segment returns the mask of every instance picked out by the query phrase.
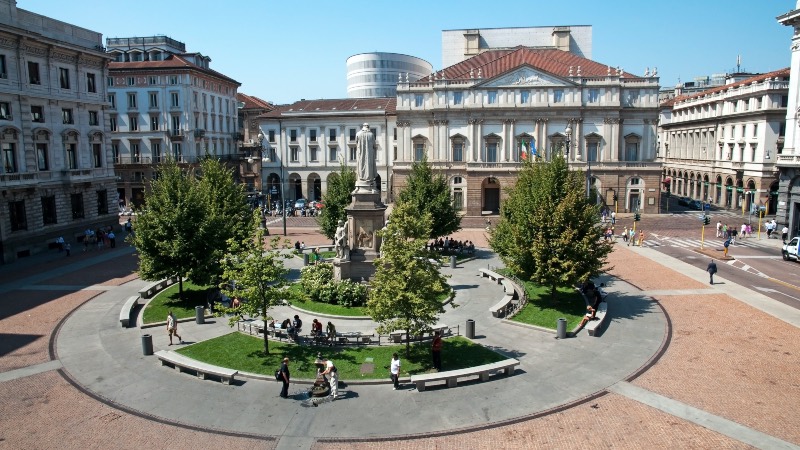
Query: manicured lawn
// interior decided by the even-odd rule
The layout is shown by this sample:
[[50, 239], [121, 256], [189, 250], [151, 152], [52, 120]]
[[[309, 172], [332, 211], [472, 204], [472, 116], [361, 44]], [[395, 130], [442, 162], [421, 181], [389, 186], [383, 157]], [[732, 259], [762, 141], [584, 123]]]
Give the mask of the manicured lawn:
[[296, 299], [291, 303], [298, 308], [311, 312], [323, 314], [345, 316], [355, 317], [356, 316], [366, 316], [367, 314], [362, 307], [348, 307], [320, 302], [314, 302], [310, 300], [305, 296], [301, 283], [295, 283], [289, 287], [298, 297], [305, 300]]
[[567, 319], [567, 329], [571, 330], [578, 325], [586, 311], [585, 303], [579, 292], [572, 288], [558, 288], [555, 300], [550, 300], [550, 289], [530, 282], [525, 282], [525, 288], [528, 295], [528, 302], [524, 308], [510, 320], [522, 323], [529, 324], [551, 329], [556, 329], [557, 319], [562, 318]]
[[156, 295], [148, 304], [144, 310], [143, 315], [143, 323], [151, 323], [165, 321], [168, 313], [171, 309], [177, 319], [195, 317], [195, 306], [206, 306], [206, 292], [207, 286], [198, 286], [188, 281], [184, 280], [183, 284], [184, 292], [184, 299], [182, 302], [178, 297], [179, 283], [173, 285]]
[[[270, 354], [265, 355], [263, 351], [263, 339], [236, 332], [232, 333], [182, 348], [178, 352], [184, 355], [207, 363], [253, 373], [272, 375], [280, 366], [281, 360], [287, 355], [290, 359], [290, 370], [293, 378], [313, 379], [316, 375], [316, 367], [313, 363], [318, 353], [322, 352], [323, 356], [332, 359], [343, 381], [358, 379], [389, 379], [389, 364], [394, 351], [401, 357], [401, 376], [427, 372], [432, 368], [429, 342], [411, 345], [411, 358], [405, 358], [405, 345], [389, 346], [370, 346], [335, 348], [292, 344], [269, 341]], [[475, 366], [503, 360], [508, 358], [460, 337], [445, 339], [442, 352], [442, 364], [445, 371]], [[375, 367], [372, 373], [361, 375], [361, 365], [371, 357]]]

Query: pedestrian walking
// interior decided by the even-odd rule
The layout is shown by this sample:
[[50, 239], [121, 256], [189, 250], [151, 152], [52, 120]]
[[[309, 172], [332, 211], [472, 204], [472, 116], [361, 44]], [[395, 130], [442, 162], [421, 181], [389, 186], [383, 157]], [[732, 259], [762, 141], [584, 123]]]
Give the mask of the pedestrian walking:
[[615, 225], [616, 217], [616, 212], [614, 211], [612, 211], [610, 217], [611, 215], [611, 221], [612, 225]]
[[116, 236], [114, 232], [112, 231], [110, 231], [107, 236], [110, 242], [110, 248], [115, 248], [116, 246]]
[[644, 239], [644, 234], [642, 230], [640, 230], [639, 234], [638, 245], [641, 247], [643, 245]]
[[434, 369], [440, 372], [442, 367], [441, 364], [441, 351], [443, 344], [440, 331], [436, 331], [434, 337], [431, 348], [432, 354], [432, 360]]
[[396, 390], [399, 388], [399, 376], [401, 364], [397, 353], [395, 352], [392, 357], [390, 365], [390, 372], [392, 381], [394, 385], [393, 389]]
[[731, 242], [730, 238], [726, 239], [723, 244], [724, 248], [724, 257], [727, 258], [728, 254], [729, 246]]
[[71, 246], [69, 243], [65, 243], [64, 245], [64, 249], [66, 253], [66, 256], [69, 257], [71, 252]]
[[785, 244], [788, 238], [789, 230], [787, 226], [784, 226], [782, 229], [782, 240]]
[[710, 284], [712, 285], [714, 284], [713, 279], [714, 275], [717, 271], [717, 267], [713, 259], [712, 259], [708, 265], [707, 270], [710, 276]]
[[288, 367], [289, 359], [288, 357], [284, 357], [279, 373], [282, 384], [282, 388], [280, 394], [280, 398], [288, 398], [288, 392], [290, 381], [290, 372]]
[[722, 236], [723, 225], [722, 224], [719, 220], [716, 225], [716, 237], [721, 238]]
[[167, 321], [167, 329], [170, 342], [169, 346], [173, 345], [173, 335], [179, 339], [179, 343], [181, 344], [183, 343], [182, 338], [177, 332], [177, 321], [174, 316], [172, 311], [170, 310], [168, 314]]
[[626, 227], [624, 227], [623, 235], [623, 239], [627, 244], [629, 236], [628, 231], [627, 225]]

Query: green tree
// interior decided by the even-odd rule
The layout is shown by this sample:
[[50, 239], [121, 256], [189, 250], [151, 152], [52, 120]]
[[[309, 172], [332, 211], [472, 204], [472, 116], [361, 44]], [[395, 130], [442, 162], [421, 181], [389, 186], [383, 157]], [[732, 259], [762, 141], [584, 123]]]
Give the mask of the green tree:
[[[230, 251], [220, 264], [223, 270], [221, 287], [223, 292], [231, 298], [236, 297], [241, 298], [241, 306], [237, 309], [224, 308], [219, 314], [234, 313], [229, 319], [229, 325], [233, 326], [242, 314], [252, 317], [260, 317], [266, 325], [270, 319], [268, 309], [281, 303], [290, 296], [289, 291], [285, 289], [289, 284], [288, 276], [289, 270], [285, 268], [283, 260], [293, 257], [289, 251], [280, 251], [281, 246], [279, 236], [271, 239], [268, 251], [264, 251], [264, 230], [256, 228], [254, 234], [240, 241], [230, 240]], [[264, 336], [264, 351], [268, 355], [269, 347], [266, 330]], [[288, 248], [288, 241], [284, 241], [282, 247]], [[257, 211], [254, 215], [254, 221], [258, 218]]]
[[203, 221], [197, 227], [196, 238], [200, 240], [201, 252], [197, 255], [198, 263], [189, 277], [197, 284], [218, 284], [223, 271], [218, 263], [227, 252], [229, 239], [240, 242], [253, 234], [260, 220], [258, 216], [254, 217], [247, 202], [243, 186], [234, 182], [232, 170], [224, 166], [220, 161], [207, 157], [200, 162], [200, 171], [194, 186], [200, 199], [197, 206], [204, 211]]
[[179, 296], [183, 299], [183, 279], [191, 275], [199, 263], [198, 256], [202, 253], [204, 245], [196, 236], [198, 224], [202, 224], [205, 211], [198, 207], [200, 200], [192, 177], [171, 161], [159, 166], [158, 175], [151, 183], [151, 188], [145, 197], [145, 207], [138, 210], [138, 214], [135, 226], [135, 233], [128, 238], [137, 251], [139, 258], [139, 274], [142, 279], [152, 281], [174, 276], [179, 276]]
[[327, 192], [323, 197], [324, 208], [317, 220], [320, 227], [321, 233], [330, 239], [334, 239], [338, 220], [346, 220], [346, 207], [350, 205], [351, 201], [351, 194], [355, 189], [356, 179], [356, 175], [353, 169], [341, 162], [339, 172], [332, 174], [328, 180]]
[[[378, 232], [382, 239], [380, 258], [375, 261], [376, 272], [372, 281], [366, 308], [367, 312], [379, 324], [378, 333], [385, 333], [403, 329], [413, 336], [429, 330], [438, 320], [438, 316], [444, 312], [442, 296], [449, 293], [451, 299], [455, 295], [447, 283], [447, 277], [441, 274], [438, 266], [428, 260], [432, 256], [426, 249], [425, 245], [429, 236], [432, 219], [429, 212], [420, 213], [409, 203], [399, 203], [392, 213], [390, 221], [384, 229]], [[406, 343], [406, 355], [410, 357], [410, 344]]]
[[601, 239], [603, 231], [599, 224], [599, 206], [590, 202], [585, 195], [585, 176], [583, 172], [570, 171], [563, 156], [558, 155], [546, 162], [524, 162], [514, 186], [508, 190], [508, 195], [501, 207], [500, 220], [490, 234], [489, 243], [493, 250], [498, 253], [507, 267], [519, 277], [550, 288], [551, 297], [555, 299], [556, 287], [574, 285], [600, 274], [612, 249], [612, 244]]
[[432, 168], [425, 157], [423, 161], [414, 162], [405, 187], [399, 194], [398, 204], [407, 203], [416, 211], [429, 213], [432, 218], [430, 233], [426, 238], [436, 238], [454, 233], [460, 229], [461, 218], [452, 200], [446, 179], [441, 173], [434, 174]]

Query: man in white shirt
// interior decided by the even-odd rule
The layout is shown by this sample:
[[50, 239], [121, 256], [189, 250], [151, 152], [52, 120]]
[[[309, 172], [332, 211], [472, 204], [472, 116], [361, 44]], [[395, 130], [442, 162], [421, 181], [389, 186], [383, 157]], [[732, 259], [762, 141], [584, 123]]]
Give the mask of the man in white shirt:
[[334, 364], [329, 358], [325, 360], [326, 365], [326, 369], [322, 373], [323, 376], [328, 375], [330, 376], [331, 397], [334, 401], [338, 396], [338, 371]]
[[397, 353], [393, 353], [393, 357], [390, 364], [390, 368], [391, 378], [393, 382], [394, 386], [393, 390], [397, 390], [399, 387], [399, 375], [401, 363]]
[[176, 319], [171, 311], [169, 311], [167, 319], [167, 329], [170, 342], [169, 346], [173, 345], [173, 335], [179, 339], [179, 343], [183, 344], [182, 338], [177, 332], [177, 323]]
[[782, 239], [784, 243], [786, 242], [788, 238], [789, 230], [787, 226], [784, 226], [782, 229]]

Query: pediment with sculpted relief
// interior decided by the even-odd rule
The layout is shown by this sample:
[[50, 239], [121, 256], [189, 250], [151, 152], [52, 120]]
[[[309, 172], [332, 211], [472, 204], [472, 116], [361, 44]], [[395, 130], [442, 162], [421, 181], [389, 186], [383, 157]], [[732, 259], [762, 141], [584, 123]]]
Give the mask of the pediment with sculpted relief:
[[522, 67], [506, 74], [501, 75], [489, 81], [481, 86], [486, 87], [519, 87], [523, 86], [538, 87], [565, 86], [571, 86], [572, 84], [553, 76], [533, 69], [529, 67]]

